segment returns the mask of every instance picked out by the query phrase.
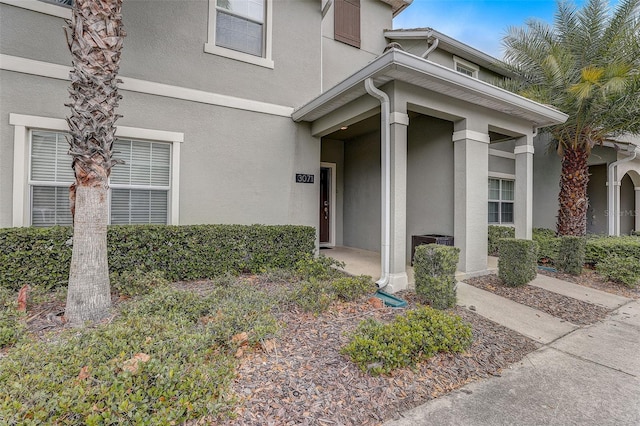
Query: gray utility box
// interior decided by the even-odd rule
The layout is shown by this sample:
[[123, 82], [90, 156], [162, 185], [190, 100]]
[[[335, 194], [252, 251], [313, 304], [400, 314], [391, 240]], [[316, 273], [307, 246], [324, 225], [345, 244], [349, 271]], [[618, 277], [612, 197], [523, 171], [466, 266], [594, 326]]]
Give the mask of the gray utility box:
[[454, 246], [454, 240], [453, 236], [442, 235], [438, 234], [430, 234], [426, 235], [412, 235], [411, 256], [411, 264], [413, 265], [414, 258], [415, 254], [415, 248], [420, 245], [425, 244], [437, 244], [450, 246]]

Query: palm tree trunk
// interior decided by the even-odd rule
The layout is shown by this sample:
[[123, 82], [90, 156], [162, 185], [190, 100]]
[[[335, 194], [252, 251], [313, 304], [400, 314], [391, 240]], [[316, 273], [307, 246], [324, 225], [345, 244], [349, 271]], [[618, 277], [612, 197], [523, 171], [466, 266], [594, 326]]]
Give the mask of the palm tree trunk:
[[70, 101], [71, 114], [67, 120], [70, 131], [70, 153], [76, 181], [70, 188], [71, 208], [74, 220], [73, 248], [65, 316], [72, 325], [80, 326], [89, 321], [98, 321], [107, 316], [111, 305], [107, 252], [108, 194], [108, 180], [111, 168], [116, 163], [112, 158], [112, 148], [115, 137], [115, 122], [119, 116], [115, 112], [120, 96], [117, 89], [117, 77], [124, 34], [121, 13], [122, 0], [75, 0], [72, 20], [69, 24], [69, 31], [65, 30], [73, 64], [71, 74]]
[[577, 148], [566, 148], [563, 154], [560, 183], [558, 220], [557, 225], [557, 233], [560, 235], [582, 236], [586, 234], [586, 223], [588, 204], [587, 191], [587, 187], [589, 179], [588, 166], [588, 161], [589, 153], [585, 148], [579, 147]]

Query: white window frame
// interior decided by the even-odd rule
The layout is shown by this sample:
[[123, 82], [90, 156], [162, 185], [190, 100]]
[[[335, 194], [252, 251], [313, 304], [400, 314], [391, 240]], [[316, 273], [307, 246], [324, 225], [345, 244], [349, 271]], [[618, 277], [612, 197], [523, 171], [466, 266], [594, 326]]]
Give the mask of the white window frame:
[[[13, 194], [13, 227], [30, 226], [31, 222], [30, 171], [31, 151], [30, 131], [35, 130], [65, 132], [69, 132], [68, 123], [64, 119], [9, 113], [9, 124], [14, 126]], [[181, 145], [184, 141], [184, 133], [122, 126], [117, 126], [116, 137], [126, 139], [140, 140], [154, 142], [165, 142], [171, 144], [171, 159], [170, 170], [171, 188], [168, 195], [169, 202], [167, 223], [173, 225], [179, 225], [179, 177]]]
[[272, 32], [273, 26], [272, 22], [273, 10], [273, 0], [265, 0], [264, 35], [264, 53], [263, 58], [246, 53], [222, 47], [216, 45], [215, 41], [216, 29], [216, 16], [217, 12], [216, 5], [216, 0], [208, 0], [208, 34], [207, 41], [204, 46], [204, 52], [209, 53], [244, 62], [272, 69], [274, 68], [274, 62], [272, 59]]
[[[511, 226], [515, 225], [515, 216], [516, 212], [515, 207], [515, 192], [513, 200], [502, 200], [502, 181], [512, 181], [514, 184], [514, 192], [516, 180], [514, 175], [502, 173], [489, 173], [488, 179], [500, 180], [500, 195], [499, 199], [495, 199], [489, 198], [489, 194], [487, 192], [487, 204], [493, 202], [498, 202], [498, 222], [488, 222], [489, 225], [507, 226]], [[514, 217], [512, 222], [502, 222], [502, 203], [509, 203], [513, 205], [513, 213]]]
[[476, 65], [454, 55], [453, 59], [454, 63], [454, 69], [455, 71], [467, 76], [469, 75], [458, 70], [458, 66], [472, 72], [471, 78], [478, 78], [479, 71], [479, 67]]
[[37, 0], [0, 0], [0, 3], [9, 5], [45, 14], [67, 19], [71, 19], [71, 7], [61, 4], [50, 3]]

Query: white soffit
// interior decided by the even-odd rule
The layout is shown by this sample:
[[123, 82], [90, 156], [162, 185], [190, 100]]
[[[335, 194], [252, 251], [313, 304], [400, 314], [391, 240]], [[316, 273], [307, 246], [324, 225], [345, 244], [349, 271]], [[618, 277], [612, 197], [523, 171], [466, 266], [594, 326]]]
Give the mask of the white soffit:
[[294, 120], [311, 122], [366, 94], [363, 82], [368, 78], [373, 78], [377, 88], [392, 80], [404, 82], [473, 104], [481, 106], [529, 121], [536, 127], [544, 127], [566, 121], [567, 115], [555, 109], [538, 103], [480, 80], [468, 76], [406, 52], [395, 49], [391, 49], [348, 78], [293, 112], [292, 116]]

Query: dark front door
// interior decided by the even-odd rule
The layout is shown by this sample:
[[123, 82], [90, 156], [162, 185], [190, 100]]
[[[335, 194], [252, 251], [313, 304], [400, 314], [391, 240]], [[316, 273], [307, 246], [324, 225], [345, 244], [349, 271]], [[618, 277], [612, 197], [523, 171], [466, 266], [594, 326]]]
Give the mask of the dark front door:
[[330, 242], [330, 189], [331, 181], [330, 183], [331, 169], [322, 167], [320, 171], [320, 202], [319, 241], [321, 244]]

